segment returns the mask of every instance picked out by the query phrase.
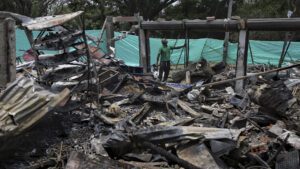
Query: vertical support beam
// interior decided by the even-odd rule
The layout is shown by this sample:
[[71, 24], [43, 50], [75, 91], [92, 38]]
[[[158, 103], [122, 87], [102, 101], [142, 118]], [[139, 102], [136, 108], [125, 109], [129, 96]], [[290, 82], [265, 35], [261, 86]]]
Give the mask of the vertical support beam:
[[111, 47], [115, 47], [115, 43], [113, 39], [114, 39], [114, 32], [113, 21], [113, 17], [111, 16], [107, 16], [106, 21], [106, 32], [107, 46], [107, 50], [110, 51], [109, 53], [111, 53], [110, 46]]
[[144, 67], [143, 68], [143, 72], [146, 73], [147, 71], [147, 55], [146, 38], [146, 31], [143, 29], [141, 29], [140, 24], [143, 20], [143, 19], [141, 16], [139, 23], [139, 50], [140, 62], [140, 66]]
[[15, 25], [15, 21], [10, 18], [6, 18], [8, 19], [0, 20], [0, 40], [1, 38], [0, 45], [0, 87], [6, 87], [7, 83], [14, 81], [16, 78], [16, 50]]
[[4, 20], [2, 20], [0, 19], [0, 52], [0, 87], [4, 88], [5, 86], [6, 88], [7, 80], [7, 53], [6, 32], [6, 28]]
[[140, 46], [139, 44], [140, 48], [139, 50], [140, 54], [140, 66], [144, 67], [143, 68], [143, 72], [146, 73], [147, 71], [147, 54], [146, 39], [145, 30], [141, 29], [139, 31], [139, 38]]
[[[223, 61], [226, 65], [227, 64], [228, 54], [228, 50], [229, 38], [229, 34], [230, 36], [229, 32], [225, 32], [225, 35], [223, 49]], [[227, 19], [230, 19], [232, 15], [232, 12], [233, 0], [229, 0], [228, 9]]]
[[6, 20], [5, 18], [6, 27], [7, 35], [6, 33], [7, 39], [7, 56], [8, 74], [8, 82], [12, 82], [16, 80], [16, 41], [15, 28], [15, 24], [16, 24], [15, 20], [11, 18], [7, 18]]
[[25, 29], [25, 33], [29, 42], [31, 47], [33, 46], [34, 40], [34, 39], [32, 31], [31, 31], [27, 29]]
[[185, 68], [188, 67], [189, 63], [189, 30], [187, 29], [185, 29], [185, 45], [186, 43], [185, 50]]
[[[249, 32], [246, 30], [241, 30], [239, 33], [239, 40], [236, 64], [236, 77], [245, 76], [247, 72], [247, 63], [248, 45], [248, 38]], [[238, 93], [243, 91], [244, 87], [244, 80], [237, 80], [235, 86], [235, 91]]]
[[146, 65], [147, 72], [149, 72], [151, 67], [151, 52], [150, 48], [151, 50], [150, 43], [150, 31], [147, 30], [145, 33], [146, 35], [146, 42], [145, 40], [146, 48], [146, 64], [147, 66]]

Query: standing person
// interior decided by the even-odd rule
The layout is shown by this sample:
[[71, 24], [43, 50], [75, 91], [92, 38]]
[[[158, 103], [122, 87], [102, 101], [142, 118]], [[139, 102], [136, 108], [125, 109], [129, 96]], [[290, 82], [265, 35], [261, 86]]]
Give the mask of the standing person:
[[161, 42], [162, 42], [162, 46], [159, 50], [157, 57], [157, 66], [159, 62], [160, 59], [159, 77], [158, 78], [161, 82], [163, 73], [164, 73], [164, 76], [163, 81], [167, 81], [170, 69], [170, 62], [171, 50], [175, 49], [179, 49], [185, 47], [185, 45], [176, 47], [175, 46], [173, 47], [168, 46], [168, 42], [167, 39], [163, 38]]

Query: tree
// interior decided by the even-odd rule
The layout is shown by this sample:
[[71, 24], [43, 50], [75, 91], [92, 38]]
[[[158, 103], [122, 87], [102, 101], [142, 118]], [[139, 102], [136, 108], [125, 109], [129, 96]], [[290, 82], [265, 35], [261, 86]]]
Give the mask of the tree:
[[[208, 16], [214, 16], [217, 18], [225, 18], [227, 15], [227, 8], [226, 3], [227, 5], [227, 0], [219, 1], [221, 0], [179, 0], [177, 4], [176, 5], [172, 5], [166, 9], [165, 16], [168, 19], [204, 19]], [[177, 12], [180, 11], [182, 12]]]
[[[262, 0], [258, 1], [255, 3], [244, 3], [243, 0], [237, 0], [237, 3], [238, 7], [236, 13], [235, 11], [235, 15], [237, 15], [241, 17], [246, 19], [249, 18], [285, 18], [287, 17], [288, 5], [286, 0]], [[250, 33], [250, 39], [265, 40], [283, 40], [285, 36], [285, 32], [270, 32], [258, 31], [254, 31]]]
[[119, 11], [119, 14], [126, 15], [134, 15], [135, 13], [139, 13], [140, 15], [144, 17], [145, 20], [152, 20], [159, 16], [160, 12], [166, 8], [170, 5], [177, 1], [178, 0], [116, 0], [114, 1], [113, 2], [113, 6], [115, 6], [117, 11]]
[[288, 5], [286, 0], [262, 0], [258, 1], [255, 3], [245, 3], [244, 0], [237, 0], [238, 10], [237, 8], [236, 14], [242, 17], [243, 18], [272, 18], [287, 17], [286, 15], [287, 13]]
[[4, 11], [8, 11], [18, 13], [24, 15], [31, 16], [32, 2], [31, 0], [14, 0], [16, 1], [10, 0], [1, 0], [0, 6], [0, 10]]
[[1, 0], [0, 6], [0, 10], [5, 11], [7, 11], [16, 13], [28, 16], [33, 17], [43, 16], [49, 14], [50, 10], [50, 7], [52, 7], [52, 5], [58, 2], [60, 2], [60, 0], [17, 0]]

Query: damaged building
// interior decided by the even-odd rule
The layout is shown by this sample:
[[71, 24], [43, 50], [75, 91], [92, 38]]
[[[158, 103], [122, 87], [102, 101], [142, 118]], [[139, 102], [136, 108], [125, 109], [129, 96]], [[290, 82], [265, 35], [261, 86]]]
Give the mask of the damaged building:
[[[89, 35], [85, 29], [83, 11], [78, 11], [70, 14], [32, 18], [13, 13], [0, 12], [0, 37], [5, 37], [0, 46], [1, 83], [0, 104], [0, 151], [1, 167], [8, 168], [42, 169], [47, 168], [86, 169], [130, 168], [169, 169], [221, 169], [225, 168], [256, 169], [298, 169], [300, 165], [299, 157], [300, 141], [300, 111], [299, 107], [300, 91], [299, 63], [290, 63], [282, 67], [258, 64], [248, 65], [248, 31], [294, 31], [300, 29], [300, 19], [238, 19], [226, 20], [143, 21], [142, 16], [126, 17], [108, 17], [103, 28], [107, 28], [105, 34], [101, 30], [100, 38]], [[193, 30], [229, 32], [239, 32], [239, 39], [235, 66], [222, 62], [209, 62], [203, 58], [195, 63], [189, 63], [189, 38], [185, 39], [186, 49], [182, 69], [174, 69], [167, 82], [162, 82], [155, 79], [150, 71], [152, 66], [148, 33], [154, 30], [183, 30], [187, 32]], [[139, 67], [129, 67], [116, 57], [113, 43], [127, 37], [126, 33], [114, 38], [113, 24], [117, 22], [133, 22], [138, 24], [139, 54]], [[27, 61], [16, 66], [15, 25], [24, 30], [31, 45], [30, 56]], [[70, 29], [66, 23], [78, 20], [82, 29]], [[104, 35], [107, 40], [108, 52], [100, 48]]]

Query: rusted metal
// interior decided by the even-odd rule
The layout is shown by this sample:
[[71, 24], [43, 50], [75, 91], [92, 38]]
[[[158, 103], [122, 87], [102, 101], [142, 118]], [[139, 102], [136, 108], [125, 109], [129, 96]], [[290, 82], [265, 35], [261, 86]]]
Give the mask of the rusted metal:
[[70, 91], [66, 89], [59, 93], [55, 94], [35, 84], [33, 80], [23, 77], [13, 82], [0, 96], [0, 139], [7, 136], [11, 135], [11, 136], [20, 134], [21, 132], [35, 124], [50, 111], [54, 109], [57, 106], [64, 104], [64, 100], [65, 100], [69, 97]]

